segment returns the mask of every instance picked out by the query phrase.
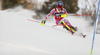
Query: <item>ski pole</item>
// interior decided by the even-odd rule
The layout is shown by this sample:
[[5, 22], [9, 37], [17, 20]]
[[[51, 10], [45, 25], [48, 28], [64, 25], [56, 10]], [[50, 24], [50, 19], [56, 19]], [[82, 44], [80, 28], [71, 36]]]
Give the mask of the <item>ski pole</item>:
[[35, 20], [27, 19], [28, 20], [34, 22], [40, 23], [40, 22]]
[[71, 15], [67, 15], [70, 16], [91, 16], [93, 14], [73, 14]]

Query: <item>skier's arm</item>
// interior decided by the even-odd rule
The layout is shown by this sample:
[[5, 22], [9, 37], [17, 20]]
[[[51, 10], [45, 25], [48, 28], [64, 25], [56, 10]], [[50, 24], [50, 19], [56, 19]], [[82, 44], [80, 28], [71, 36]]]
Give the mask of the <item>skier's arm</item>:
[[67, 10], [65, 8], [64, 10], [64, 14], [66, 14], [68, 16]]
[[51, 10], [51, 12], [46, 16], [45, 20], [47, 20], [47, 18], [51, 15], [55, 13], [55, 9]]
[[47, 18], [51, 15], [55, 13], [55, 9], [51, 10], [51, 11], [41, 23], [41, 25], [44, 25], [46, 22]]

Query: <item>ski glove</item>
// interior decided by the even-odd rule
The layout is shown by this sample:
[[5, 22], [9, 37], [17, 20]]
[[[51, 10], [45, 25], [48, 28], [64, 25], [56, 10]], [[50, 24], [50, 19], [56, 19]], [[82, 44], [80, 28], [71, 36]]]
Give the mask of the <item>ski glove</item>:
[[41, 25], [44, 25], [46, 22], [45, 18], [42, 22], [41, 20]]
[[69, 15], [63, 14], [62, 13], [61, 17], [67, 17]]

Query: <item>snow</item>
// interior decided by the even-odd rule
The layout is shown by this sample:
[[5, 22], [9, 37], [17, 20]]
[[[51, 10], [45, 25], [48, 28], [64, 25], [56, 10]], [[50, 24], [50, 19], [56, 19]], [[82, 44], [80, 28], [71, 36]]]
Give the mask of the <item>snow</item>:
[[[31, 21], [26, 20], [28, 19], [32, 19], [32, 16], [35, 15], [35, 12], [33, 11], [26, 10], [19, 7], [16, 7], [18, 8], [6, 10], [2, 11], [0, 11], [0, 55], [90, 55], [92, 43], [93, 33], [93, 27], [89, 26], [89, 22], [87, 21], [82, 17], [80, 17], [70, 16], [65, 19], [68, 19], [70, 21], [73, 26], [77, 26], [79, 31], [74, 35], [72, 35], [67, 31], [61, 27], [60, 26], [56, 27], [53, 27], [51, 26], [55, 24], [53, 19], [52, 22], [47, 22], [50, 20], [47, 20], [46, 24], [44, 26], [40, 25], [40, 23], [33, 22]], [[96, 34], [94, 46], [93, 53], [93, 55], [100, 55], [100, 34]], [[88, 37], [84, 38], [78, 34], [81, 32], [87, 35], [87, 36]]]

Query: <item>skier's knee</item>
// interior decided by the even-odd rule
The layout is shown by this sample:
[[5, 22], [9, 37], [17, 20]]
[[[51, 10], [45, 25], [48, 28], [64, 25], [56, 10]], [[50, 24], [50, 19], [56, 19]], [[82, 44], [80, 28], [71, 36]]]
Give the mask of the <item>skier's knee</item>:
[[75, 30], [76, 32], [77, 30], [78, 29], [72, 26], [70, 27]]

